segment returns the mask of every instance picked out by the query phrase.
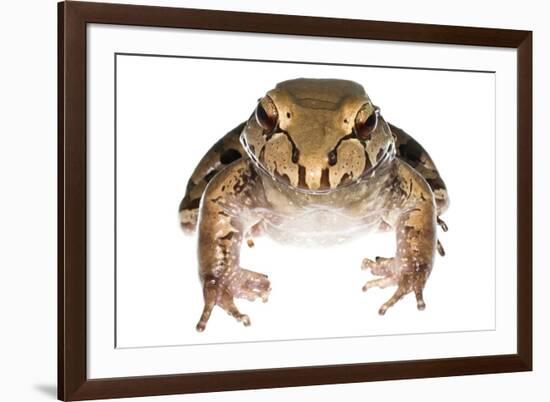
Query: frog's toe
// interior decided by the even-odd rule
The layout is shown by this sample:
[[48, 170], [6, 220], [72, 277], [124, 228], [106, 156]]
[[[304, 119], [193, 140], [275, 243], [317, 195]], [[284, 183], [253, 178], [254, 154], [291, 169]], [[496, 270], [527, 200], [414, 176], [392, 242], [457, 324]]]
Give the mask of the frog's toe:
[[264, 302], [267, 302], [271, 289], [271, 284], [267, 276], [263, 274], [251, 271], [245, 269], [241, 269], [240, 287], [237, 292], [236, 296], [252, 301], [259, 298]]
[[381, 276], [382, 278], [370, 280], [363, 286], [362, 290], [365, 291], [374, 287], [385, 288], [389, 286], [396, 285], [398, 281], [395, 272], [394, 261], [395, 263], [395, 258], [376, 257], [374, 261], [367, 258], [363, 259], [362, 268], [364, 270], [370, 270], [373, 275]]
[[415, 289], [415, 294], [417, 302], [417, 309], [421, 311], [425, 309], [426, 307], [425, 300], [424, 302], [423, 295], [423, 291], [420, 287], [420, 289]]
[[390, 299], [383, 304], [379, 310], [379, 315], [384, 315], [386, 311], [406, 295], [414, 291], [416, 297], [418, 310], [424, 310], [426, 306], [423, 297], [423, 287], [427, 277], [426, 273], [421, 271], [417, 272], [411, 272], [402, 268], [410, 262], [411, 258], [400, 258], [402, 259], [377, 257], [374, 261], [369, 259], [364, 259], [362, 268], [370, 271], [375, 275], [380, 276], [381, 278], [370, 280], [362, 287], [363, 291], [378, 287], [382, 289], [391, 286], [397, 286], [397, 289]]
[[199, 321], [196, 326], [196, 330], [199, 332], [203, 332], [210, 317], [212, 311], [216, 303], [218, 292], [216, 281], [210, 280], [205, 283], [203, 289], [204, 301], [204, 305], [202, 313]]
[[[386, 311], [405, 296], [409, 292], [405, 287], [400, 286], [396, 291], [392, 297], [380, 307], [379, 312], [380, 315], [385, 315]], [[423, 298], [422, 289], [418, 289], [420, 290], [415, 290], [415, 294], [417, 301], [417, 309], [421, 311], [425, 309], [426, 305]]]
[[374, 261], [370, 259], [365, 258], [362, 263], [362, 270], [370, 270], [374, 275], [381, 276], [386, 276], [392, 274], [395, 270], [393, 266], [394, 258], [376, 257]]
[[238, 321], [243, 323], [245, 327], [246, 326], [250, 326], [251, 322], [249, 316], [240, 312], [234, 302], [233, 297], [226, 297], [221, 299], [220, 305], [227, 313], [233, 317]]
[[408, 293], [402, 286], [399, 286], [398, 288], [391, 298], [382, 305], [378, 311], [380, 315], [384, 315], [388, 309], [389, 308], [391, 307], [396, 303]]
[[392, 277], [386, 277], [382, 278], [368, 281], [363, 287], [362, 289], [363, 291], [367, 291], [369, 289], [376, 287], [382, 288], [382, 289], [396, 284], [396, 280]]
[[235, 304], [234, 299], [237, 295], [232, 293], [229, 286], [220, 286], [214, 279], [205, 283], [204, 288], [204, 298], [205, 302], [201, 316], [196, 326], [197, 332], [203, 332], [205, 329], [213, 308], [217, 305], [238, 321], [243, 323], [245, 326], [249, 326], [251, 323], [249, 316], [240, 312]]
[[375, 263], [374, 261], [368, 258], [364, 258], [366, 259], [363, 259], [361, 267], [362, 270], [368, 270], [372, 268], [372, 267]]
[[393, 284], [397, 284], [398, 288], [389, 300], [382, 305], [379, 310], [379, 315], [384, 315], [387, 310], [409, 293], [414, 292], [417, 304], [417, 309], [421, 311], [427, 307], [423, 297], [423, 288], [426, 278], [424, 273], [408, 273], [400, 275], [399, 280], [395, 280]]

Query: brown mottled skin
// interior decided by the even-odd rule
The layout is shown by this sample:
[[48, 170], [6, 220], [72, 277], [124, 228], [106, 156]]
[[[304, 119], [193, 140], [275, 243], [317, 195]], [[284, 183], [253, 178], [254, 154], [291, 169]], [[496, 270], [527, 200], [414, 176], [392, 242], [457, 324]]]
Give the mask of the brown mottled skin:
[[415, 140], [399, 128], [386, 123], [361, 86], [355, 82], [342, 80], [297, 79], [280, 83], [261, 99], [249, 120], [232, 130], [207, 152], [189, 180], [186, 194], [180, 205], [180, 220], [185, 230], [193, 230], [198, 224], [200, 277], [203, 285], [204, 309], [197, 326], [198, 331], [204, 330], [212, 309], [217, 305], [246, 325], [250, 325], [250, 318], [239, 311], [234, 302], [235, 298], [267, 300], [271, 288], [267, 276], [242, 268], [238, 262], [243, 238], [252, 247], [252, 236], [264, 232], [281, 241], [310, 241], [314, 243], [329, 243], [354, 236], [359, 231], [395, 229], [397, 246], [395, 256], [391, 258], [364, 259], [362, 266], [381, 278], [366, 283], [363, 288], [397, 286], [395, 293], [379, 310], [380, 315], [408, 293], [415, 293], [418, 309], [424, 310], [423, 289], [433, 267], [436, 248], [442, 256], [443, 248], [437, 239], [436, 228], [438, 222], [445, 231], [447, 225], [438, 217], [446, 210], [449, 202], [445, 185], [429, 155]]

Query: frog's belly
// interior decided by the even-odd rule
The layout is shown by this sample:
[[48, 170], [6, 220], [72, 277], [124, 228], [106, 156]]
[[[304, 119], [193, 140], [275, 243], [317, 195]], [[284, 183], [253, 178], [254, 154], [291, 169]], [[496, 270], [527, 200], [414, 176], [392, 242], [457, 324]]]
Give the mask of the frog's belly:
[[363, 234], [377, 229], [381, 221], [380, 216], [363, 217], [359, 218], [350, 216], [332, 211], [312, 211], [289, 217], [277, 216], [276, 219], [271, 219], [266, 222], [265, 231], [275, 240], [284, 243], [294, 243], [298, 245], [307, 245], [311, 246], [341, 243], [354, 238], [359, 234]]

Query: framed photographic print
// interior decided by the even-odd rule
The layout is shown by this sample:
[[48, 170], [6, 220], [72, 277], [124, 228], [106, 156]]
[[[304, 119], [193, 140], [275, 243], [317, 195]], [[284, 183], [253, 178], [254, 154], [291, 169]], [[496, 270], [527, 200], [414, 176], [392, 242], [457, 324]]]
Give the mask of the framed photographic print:
[[532, 32], [522, 31], [80, 2], [59, 2], [59, 399], [75, 400], [520, 371], [532, 369], [532, 167]]

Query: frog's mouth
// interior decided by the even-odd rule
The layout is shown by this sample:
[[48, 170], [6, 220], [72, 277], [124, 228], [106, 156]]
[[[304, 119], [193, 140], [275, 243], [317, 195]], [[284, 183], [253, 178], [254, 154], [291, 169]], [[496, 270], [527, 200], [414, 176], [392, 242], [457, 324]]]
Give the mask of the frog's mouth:
[[294, 191], [305, 194], [320, 195], [337, 192], [345, 189], [357, 184], [366, 182], [371, 179], [379, 172], [395, 158], [395, 145], [392, 143], [386, 148], [383, 154], [377, 160], [375, 164], [364, 170], [362, 174], [354, 179], [351, 179], [335, 187], [328, 186], [323, 188], [314, 189], [304, 186], [296, 186], [279, 176], [274, 174], [267, 169], [250, 148], [244, 135], [240, 135], [240, 140], [248, 156], [258, 171], [262, 173], [282, 186]]

